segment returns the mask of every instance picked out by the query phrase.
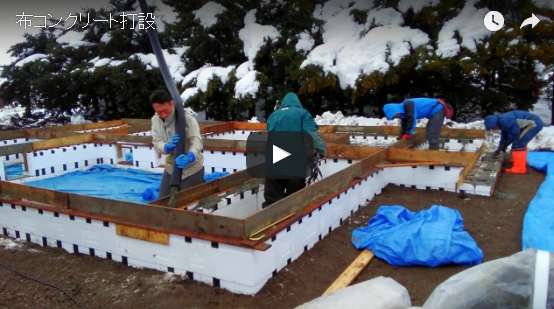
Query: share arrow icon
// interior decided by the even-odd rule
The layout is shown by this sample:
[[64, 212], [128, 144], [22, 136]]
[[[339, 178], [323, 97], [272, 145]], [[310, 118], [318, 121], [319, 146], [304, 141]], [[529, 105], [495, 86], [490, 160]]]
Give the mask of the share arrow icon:
[[541, 21], [533, 14], [532, 13], [532, 17], [525, 19], [523, 23], [521, 25], [520, 29], [527, 25], [532, 25], [532, 29], [533, 28]]

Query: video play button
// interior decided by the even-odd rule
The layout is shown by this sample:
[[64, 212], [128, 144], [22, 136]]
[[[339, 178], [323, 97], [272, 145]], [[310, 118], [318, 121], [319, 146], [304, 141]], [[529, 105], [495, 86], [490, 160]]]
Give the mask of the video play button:
[[273, 164], [277, 163], [278, 162], [291, 155], [290, 153], [274, 145], [273, 146]]
[[271, 179], [304, 179], [308, 177], [315, 160], [313, 138], [309, 133], [303, 132], [296, 132], [286, 131], [272, 132], [262, 131], [249, 134], [246, 145], [246, 165], [249, 176], [254, 178]]

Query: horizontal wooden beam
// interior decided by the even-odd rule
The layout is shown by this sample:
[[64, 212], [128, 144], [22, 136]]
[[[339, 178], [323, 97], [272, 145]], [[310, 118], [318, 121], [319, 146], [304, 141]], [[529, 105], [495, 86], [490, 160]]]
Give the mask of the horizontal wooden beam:
[[73, 145], [86, 143], [90, 143], [94, 141], [94, 134], [90, 133], [86, 133], [88, 134], [83, 134], [70, 136], [51, 139], [44, 140], [30, 143], [32, 144], [32, 151], [44, 150], [54, 148], [69, 146]]
[[26, 134], [26, 130], [3, 130], [1, 131], [0, 132], [0, 139], [1, 141], [8, 140], [12, 140], [24, 138], [26, 137], [25, 132]]
[[[175, 199], [175, 207], [180, 207], [191, 204], [200, 200], [205, 197], [224, 192], [254, 179], [248, 174], [247, 170], [242, 170], [208, 182], [204, 183], [182, 191], [177, 193]], [[167, 206], [169, 202], [169, 195], [158, 199], [149, 203], [150, 205]]]
[[40, 188], [21, 184], [4, 181], [0, 181], [0, 194], [9, 199], [26, 199], [32, 201], [57, 207], [63, 209], [69, 209], [69, 198], [68, 193]]
[[485, 143], [481, 145], [481, 146], [477, 152], [473, 154], [473, 156], [470, 160], [467, 165], [462, 171], [458, 180], [456, 184], [455, 192], [458, 192], [460, 187], [462, 186], [466, 178], [474, 167], [479, 159], [482, 155], [484, 152], [486, 148], [486, 144]]
[[[346, 133], [354, 135], [379, 135], [377, 136], [387, 135], [398, 136], [400, 132], [400, 126], [336, 126], [326, 125], [324, 126], [320, 126], [319, 133]], [[442, 128], [441, 133], [441, 138], [456, 139], [480, 139], [486, 137], [486, 130], [470, 129], [462, 129]], [[418, 133], [425, 132], [426, 128], [419, 127], [414, 130], [414, 133]]]
[[307, 205], [349, 184], [354, 178], [362, 178], [375, 165], [380, 162], [385, 158], [386, 154], [385, 149], [352, 164], [344, 169], [325, 178], [287, 197], [280, 200], [268, 207], [252, 215], [245, 220], [245, 233], [246, 237], [253, 237], [265, 229], [282, 220], [294, 214], [299, 215]]
[[453, 152], [437, 150], [428, 150], [408, 149], [390, 148], [386, 148], [387, 153], [386, 160], [393, 162], [427, 162], [436, 161], [444, 163], [469, 163], [472, 159], [475, 153], [461, 152]]
[[193, 231], [197, 233], [206, 233], [239, 238], [243, 238], [244, 224], [243, 220], [204, 213], [194, 212], [164, 207], [113, 200], [75, 194], [69, 194], [69, 205], [71, 209], [97, 214], [126, 218], [127, 219], [155, 229], [168, 230], [186, 230]]

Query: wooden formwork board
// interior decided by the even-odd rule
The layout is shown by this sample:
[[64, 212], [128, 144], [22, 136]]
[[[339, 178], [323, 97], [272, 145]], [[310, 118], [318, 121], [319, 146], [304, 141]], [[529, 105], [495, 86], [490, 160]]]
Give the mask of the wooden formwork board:
[[[339, 126], [325, 125], [320, 127], [319, 132], [322, 133], [347, 133], [353, 135], [365, 135], [369, 136], [374, 135], [381, 135], [398, 136], [400, 133], [400, 126]], [[441, 138], [458, 139], [481, 139], [486, 137], [486, 133], [485, 130], [471, 129], [460, 129], [442, 128], [441, 133]], [[425, 133], [425, 128], [418, 127], [414, 131], [414, 133]]]
[[[218, 242], [228, 243], [263, 250], [268, 248], [262, 244], [264, 238], [254, 241], [248, 239], [267, 226], [277, 225], [281, 228], [302, 218], [308, 209], [316, 207], [354, 183], [379, 170], [378, 164], [394, 159], [402, 161], [403, 156], [409, 156], [409, 162], [428, 161], [438, 161], [435, 152], [408, 149], [416, 147], [426, 141], [423, 132], [418, 132], [408, 139], [399, 141], [387, 149], [372, 147], [358, 147], [341, 144], [328, 144], [329, 156], [356, 157], [357, 161], [340, 171], [250, 216], [245, 219], [238, 219], [203, 213], [165, 207], [167, 197], [148, 204], [133, 203], [59, 192], [1, 181], [0, 184], [1, 199], [5, 201], [16, 200], [31, 207], [45, 207], [69, 214], [80, 214], [122, 224], [159, 231], [190, 235], [195, 238], [208, 239], [218, 239]], [[17, 152], [27, 152], [96, 141], [113, 142], [120, 141], [142, 143], [148, 140], [148, 136], [136, 136], [107, 133], [91, 133], [72, 135], [61, 133], [58, 137], [43, 141], [17, 145]], [[178, 193], [176, 205], [185, 205], [232, 189], [253, 180], [244, 170]], [[441, 159], [466, 164], [472, 154], [465, 154], [441, 152]], [[223, 148], [231, 151], [237, 148], [238, 141], [227, 141]], [[257, 126], [250, 124], [239, 125], [226, 123], [226, 128], [234, 126], [244, 130]], [[0, 155], [14, 151], [14, 147], [0, 147]], [[223, 125], [214, 125], [205, 128], [220, 129]], [[147, 125], [135, 121], [134, 125]]]

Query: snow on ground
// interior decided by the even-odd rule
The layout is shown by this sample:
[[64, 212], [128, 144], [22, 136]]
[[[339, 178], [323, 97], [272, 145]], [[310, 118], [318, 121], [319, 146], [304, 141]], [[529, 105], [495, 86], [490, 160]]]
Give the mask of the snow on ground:
[[22, 248], [22, 244], [23, 240], [19, 239], [3, 238], [4, 237], [0, 238], [0, 247], [2, 247], [6, 249], [17, 249]]

